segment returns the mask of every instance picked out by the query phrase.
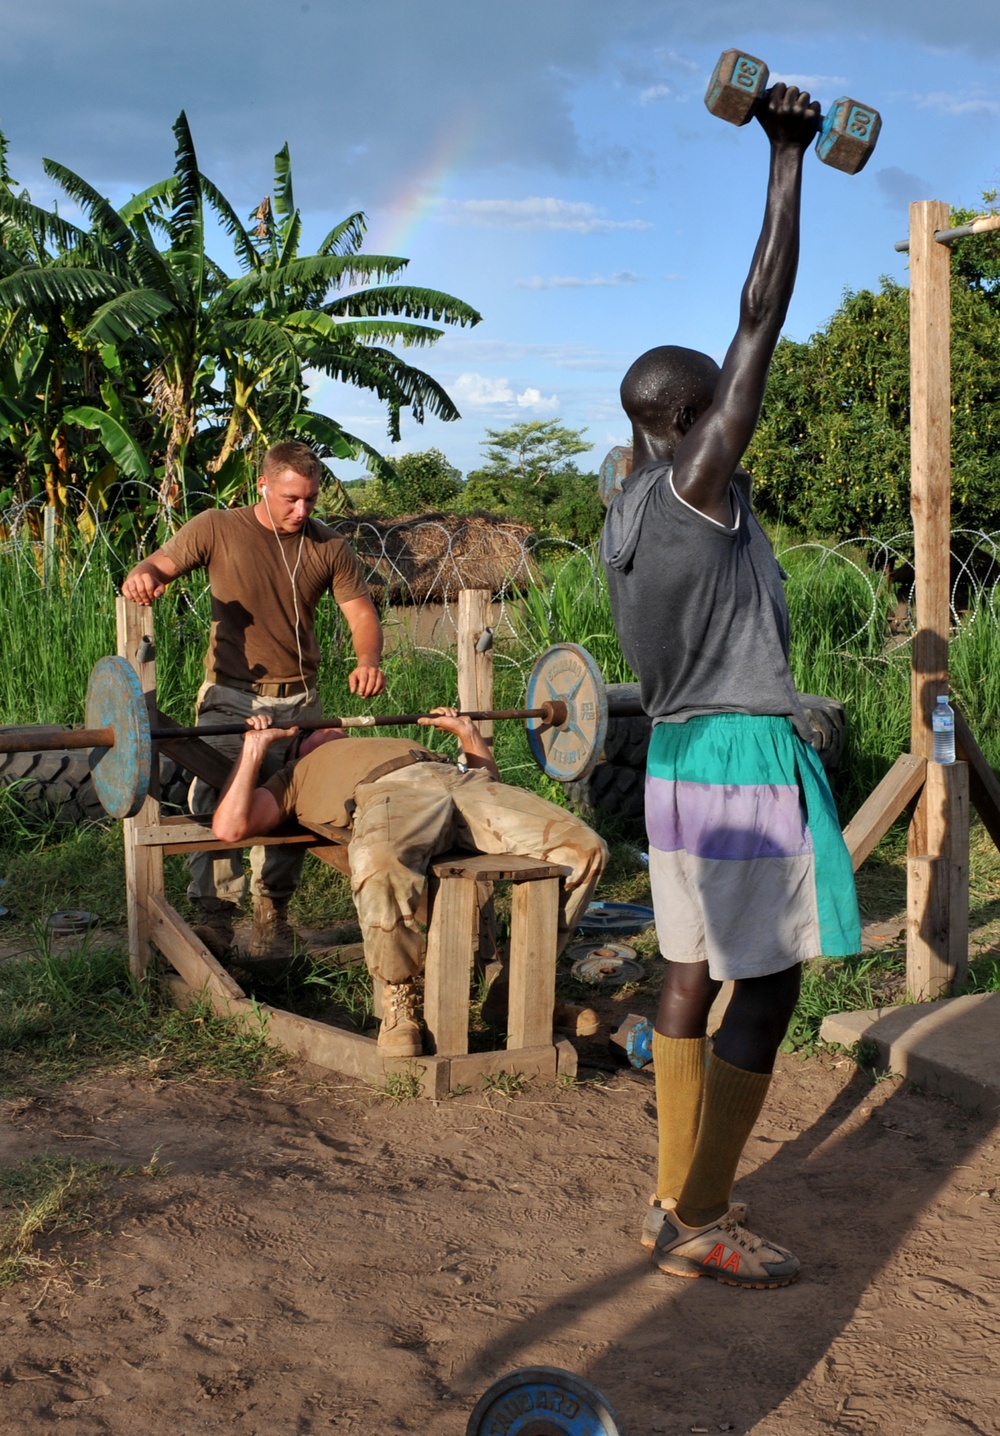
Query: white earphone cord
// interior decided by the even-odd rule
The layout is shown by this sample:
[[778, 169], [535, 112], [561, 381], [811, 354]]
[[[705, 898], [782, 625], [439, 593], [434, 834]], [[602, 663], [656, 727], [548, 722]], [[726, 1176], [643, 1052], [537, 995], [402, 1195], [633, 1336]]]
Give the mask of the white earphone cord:
[[298, 602], [296, 578], [300, 566], [305, 536], [305, 526], [301, 533], [294, 569], [290, 567], [279, 535], [273, 520], [265, 485], [261, 485], [260, 491], [263, 497], [282, 561], [290, 580], [293, 600], [293, 610], [295, 621], [295, 636], [299, 673], [304, 693], [308, 691], [308, 685], [305, 679], [300, 634], [300, 615]]

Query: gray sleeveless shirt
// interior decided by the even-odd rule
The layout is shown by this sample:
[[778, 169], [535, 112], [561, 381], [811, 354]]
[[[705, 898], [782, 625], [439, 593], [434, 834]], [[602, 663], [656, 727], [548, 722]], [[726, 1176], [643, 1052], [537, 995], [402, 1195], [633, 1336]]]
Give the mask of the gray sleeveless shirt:
[[601, 556], [607, 577], [615, 626], [627, 660], [639, 678], [643, 707], [658, 721], [682, 722], [693, 716], [721, 712], [788, 716], [807, 743], [812, 735], [788, 667], [788, 616], [780, 569], [767, 537], [735, 482], [730, 487], [734, 527], [720, 525], [679, 498], [671, 485], [671, 464], [649, 464], [631, 474], [610, 501], [601, 542]]

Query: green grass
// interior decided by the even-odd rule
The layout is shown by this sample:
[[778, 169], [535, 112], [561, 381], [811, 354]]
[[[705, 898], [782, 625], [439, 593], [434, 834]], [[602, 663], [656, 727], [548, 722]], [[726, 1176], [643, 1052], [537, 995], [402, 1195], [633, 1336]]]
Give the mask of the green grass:
[[198, 1002], [182, 1010], [162, 1003], [152, 985], [137, 991], [130, 979], [126, 954], [120, 945], [103, 945], [96, 937], [79, 944], [48, 942], [42, 929], [36, 930], [27, 953], [0, 964], [0, 1096], [14, 1096], [40, 1086], [48, 1088], [90, 1072], [115, 1068], [179, 1081], [197, 1075], [250, 1081], [277, 1068], [280, 1056], [265, 1044], [262, 1029], [213, 1015], [208, 1005]]
[[59, 1233], [92, 1229], [97, 1221], [106, 1221], [115, 1205], [114, 1188], [123, 1178], [154, 1177], [159, 1173], [155, 1152], [145, 1168], [125, 1167], [109, 1161], [87, 1161], [54, 1154], [43, 1154], [25, 1159], [13, 1167], [0, 1170], [0, 1288], [9, 1287], [33, 1272], [54, 1265], [37, 1254], [38, 1242]]

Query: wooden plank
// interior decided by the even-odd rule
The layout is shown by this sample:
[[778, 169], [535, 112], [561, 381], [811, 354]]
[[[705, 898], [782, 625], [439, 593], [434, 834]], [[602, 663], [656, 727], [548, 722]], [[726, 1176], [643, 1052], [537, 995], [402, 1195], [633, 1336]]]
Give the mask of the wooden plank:
[[308, 849], [316, 858], [349, 877], [351, 872], [347, 846], [339, 844], [314, 844]]
[[[219, 1015], [242, 1018], [259, 1031], [261, 1014], [265, 1017], [263, 1035], [267, 1043], [322, 1067], [381, 1087], [391, 1072], [413, 1073], [418, 1079], [421, 1096], [438, 1099], [448, 1096], [449, 1062], [425, 1055], [411, 1060], [386, 1059], [381, 1056], [373, 1039], [261, 1004], [254, 1004], [245, 998], [227, 1001], [215, 993], [208, 993], [211, 1006]], [[180, 976], [167, 974], [164, 985], [171, 999], [178, 1006], [187, 1006], [199, 996]]]
[[513, 889], [512, 902], [510, 960], [510, 986], [508, 1012], [508, 1050], [536, 1046], [551, 1041], [555, 993], [555, 972], [558, 929], [559, 879], [553, 878], [545, 882], [518, 883]]
[[202, 823], [192, 819], [176, 822], [170, 819], [165, 822], [141, 828], [135, 834], [135, 841], [139, 846], [163, 848], [174, 853], [197, 851], [231, 850], [255, 846], [284, 845], [313, 846], [318, 842], [313, 832], [298, 830], [291, 832], [273, 832], [263, 836], [248, 837], [238, 842], [217, 840], [213, 835], [210, 823]]
[[844, 828], [843, 837], [851, 855], [853, 870], [857, 871], [881, 839], [923, 786], [927, 764], [926, 759], [916, 754], [902, 754]]
[[[948, 644], [950, 625], [950, 451], [951, 405], [950, 350], [950, 250], [934, 240], [935, 230], [949, 228], [949, 209], [943, 202], [927, 201], [910, 205], [911, 511], [914, 525], [916, 629], [912, 651], [911, 716], [911, 752], [929, 759], [933, 756], [931, 715], [937, 696], [948, 691]], [[937, 818], [928, 814], [932, 827]]]
[[484, 1078], [507, 1072], [524, 1076], [554, 1080], [559, 1073], [560, 1051], [554, 1044], [512, 1050], [466, 1054], [450, 1058], [450, 1082], [452, 1090], [469, 1085]]
[[[459, 708], [473, 711], [491, 710], [494, 706], [493, 647], [479, 653], [476, 646], [485, 630], [490, 624], [492, 595], [490, 589], [461, 589], [458, 596], [457, 633], [457, 679]], [[475, 725], [492, 751], [494, 726], [492, 720], [481, 720]]]
[[928, 845], [922, 853], [910, 848], [907, 865], [907, 992], [914, 1001], [934, 1000], [958, 991], [964, 981], [968, 958], [968, 833], [969, 799], [968, 770], [965, 762], [946, 765], [928, 763], [926, 780], [911, 827], [911, 834], [924, 835]]
[[565, 1037], [555, 1042], [557, 1057], [557, 1076], [575, 1080], [578, 1072], [578, 1053], [572, 1042]]
[[189, 926], [162, 895], [154, 895], [149, 900], [149, 925], [151, 939], [193, 990], [200, 992], [203, 988], [227, 1001], [242, 999], [245, 995], [242, 989], [199, 939]]
[[427, 935], [424, 992], [424, 1015], [430, 1043], [438, 1056], [451, 1056], [468, 1052], [469, 1001], [473, 959], [473, 933], [478, 922], [477, 883], [472, 877], [448, 877], [433, 880], [430, 896], [430, 919]]
[[956, 747], [959, 758], [968, 764], [970, 800], [995, 844], [1000, 849], [1000, 782], [981, 750], [964, 715], [956, 708], [955, 713], [956, 737]]
[[[220, 792], [232, 771], [233, 764], [203, 739], [187, 737], [178, 739], [158, 740], [156, 746], [157, 750], [167, 755], [180, 766]], [[151, 717], [151, 726], [158, 728], [179, 728], [183, 727], [174, 720], [156, 711]]]
[[[137, 832], [156, 823], [159, 818], [159, 800], [158, 767], [154, 765], [150, 780], [149, 794], [136, 817], [123, 820], [123, 834], [130, 971], [137, 981], [143, 981], [152, 960], [148, 906], [151, 898], [164, 892], [163, 854], [159, 850], [140, 847], [137, 842]], [[152, 607], [136, 605], [119, 596], [116, 600], [117, 651], [135, 668], [151, 720], [156, 711], [156, 678]], [[141, 663], [138, 656], [144, 637], [150, 641], [144, 646], [147, 655]]]
[[505, 880], [519, 882], [541, 881], [563, 876], [565, 871], [561, 866], [514, 854], [471, 854], [457, 853], [436, 858], [430, 865], [430, 872], [441, 878], [454, 878], [467, 877], [491, 881]]

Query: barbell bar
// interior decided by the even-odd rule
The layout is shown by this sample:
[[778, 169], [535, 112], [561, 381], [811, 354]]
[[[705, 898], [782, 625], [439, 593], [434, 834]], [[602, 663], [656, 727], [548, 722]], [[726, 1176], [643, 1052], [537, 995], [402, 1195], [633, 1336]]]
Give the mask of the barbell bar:
[[[71, 729], [52, 726], [26, 726], [0, 729], [0, 752], [31, 752], [88, 748], [95, 791], [108, 814], [118, 818], [135, 816], [148, 795], [155, 742], [240, 735], [250, 730], [244, 721], [189, 727], [156, 728], [150, 725], [145, 697], [134, 669], [125, 658], [108, 656], [98, 660], [91, 673], [86, 696], [84, 728]], [[528, 678], [525, 708], [466, 711], [463, 715], [473, 720], [525, 720], [530, 750], [542, 770], [563, 783], [586, 777], [601, 758], [609, 716], [635, 716], [643, 711], [635, 704], [620, 704], [610, 713], [602, 673], [592, 656], [579, 645], [565, 643], [552, 646], [540, 655]], [[411, 725], [429, 712], [392, 715], [362, 715], [302, 721], [300, 730], [359, 729]]]

